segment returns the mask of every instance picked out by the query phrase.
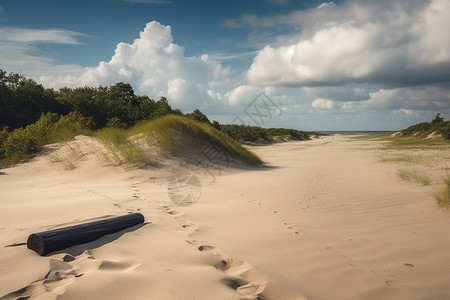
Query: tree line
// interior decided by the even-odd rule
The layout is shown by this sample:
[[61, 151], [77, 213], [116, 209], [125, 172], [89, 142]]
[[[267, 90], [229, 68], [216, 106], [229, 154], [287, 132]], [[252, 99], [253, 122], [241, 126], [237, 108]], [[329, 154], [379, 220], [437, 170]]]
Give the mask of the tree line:
[[57, 91], [44, 87], [33, 80], [14, 73], [8, 74], [0, 69], [0, 130], [12, 130], [29, 125], [37, 121], [41, 115], [51, 112], [66, 116], [69, 112], [78, 112], [83, 116], [92, 118], [94, 128], [101, 128], [107, 126], [117, 126], [130, 127], [141, 121], [154, 119], [169, 114], [182, 114], [180, 110], [172, 109], [166, 98], [162, 97], [156, 101], [146, 96], [139, 96], [135, 94], [130, 84], [121, 82], [111, 86], [68, 88], [62, 88]]
[[[31, 154], [36, 153], [46, 144], [68, 140], [79, 134], [86, 134], [90, 131], [106, 127], [129, 128], [143, 122], [156, 119], [170, 114], [184, 115], [179, 109], [173, 109], [166, 98], [162, 97], [158, 100], [154, 100], [144, 95], [136, 95], [130, 84], [122, 82], [109, 86], [69, 88], [65, 87], [58, 90], [47, 88], [33, 80], [16, 73], [8, 73], [0, 68], [0, 168], [8, 165], [27, 160]], [[312, 133], [290, 129], [271, 128], [267, 129], [254, 126], [236, 125], [225, 125], [215, 121], [211, 121], [197, 108], [193, 112], [184, 114], [185, 117], [201, 122], [207, 123], [238, 141], [259, 143], [274, 141], [275, 136], [289, 136], [289, 139], [308, 139]]]

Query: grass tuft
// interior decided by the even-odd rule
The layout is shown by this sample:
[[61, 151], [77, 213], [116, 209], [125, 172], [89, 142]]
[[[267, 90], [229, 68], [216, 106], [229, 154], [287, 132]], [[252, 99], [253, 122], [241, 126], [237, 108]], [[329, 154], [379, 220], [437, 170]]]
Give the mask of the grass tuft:
[[103, 154], [102, 158], [107, 164], [114, 165], [118, 165], [131, 164], [129, 165], [140, 167], [150, 163], [150, 158], [140, 146], [136, 139], [134, 139], [130, 136], [130, 132], [121, 128], [114, 128], [108, 127], [98, 131], [95, 135], [105, 146], [109, 152]]
[[431, 179], [427, 176], [423, 174], [420, 174], [417, 169], [408, 170], [406, 169], [400, 169], [397, 174], [402, 179], [407, 181], [412, 182], [418, 183], [424, 186], [429, 186], [431, 183]]
[[418, 154], [411, 154], [397, 151], [393, 153], [391, 152], [386, 152], [381, 154], [380, 158], [382, 162], [396, 162], [406, 164], [419, 165], [423, 165], [429, 167], [433, 167], [435, 163], [440, 158], [437, 156]]
[[445, 178], [443, 178], [444, 186], [442, 187], [434, 193], [434, 197], [440, 207], [448, 209], [450, 206], [450, 175], [449, 172]]

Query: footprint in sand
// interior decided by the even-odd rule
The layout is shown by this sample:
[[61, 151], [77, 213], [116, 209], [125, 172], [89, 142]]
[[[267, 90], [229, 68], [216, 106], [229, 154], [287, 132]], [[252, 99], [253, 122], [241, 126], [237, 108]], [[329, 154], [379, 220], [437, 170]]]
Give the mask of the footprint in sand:
[[61, 259], [50, 258], [49, 270], [44, 277], [34, 281], [25, 287], [0, 297], [1, 300], [12, 300], [33, 298], [39, 296], [44, 299], [49, 298], [56, 298], [66, 292], [65, 286], [72, 284], [80, 277], [90, 272], [101, 271], [127, 272], [135, 269], [141, 264], [139, 263], [127, 260], [118, 261], [106, 260], [99, 260], [95, 258], [89, 250], [87, 250], [77, 257], [67, 254]]
[[82, 276], [72, 265], [67, 262], [70, 256], [65, 256], [63, 260], [51, 259], [50, 262], [50, 266], [49, 270], [45, 276], [31, 283], [27, 286], [18, 290], [3, 296], [0, 299], [4, 300], [8, 299], [27, 299], [42, 294], [49, 294], [53, 295], [48, 298], [55, 298], [65, 292], [64, 286], [71, 284], [76, 278]]
[[231, 277], [229, 277], [222, 279], [222, 283], [235, 290], [246, 297], [251, 296], [256, 297], [256, 299], [264, 299], [260, 294], [265, 290], [267, 283], [263, 275], [256, 271], [250, 264], [233, 258], [227, 255], [220, 250], [212, 246], [204, 245], [200, 245], [197, 250], [204, 252], [207, 252], [216, 258], [216, 262], [213, 264], [215, 268], [224, 272]]
[[[300, 299], [305, 300], [305, 298], [294, 291], [272, 280], [265, 275], [257, 271], [253, 266], [248, 263], [229, 256], [219, 249], [215, 247], [207, 245], [201, 245], [196, 248], [200, 251], [212, 256], [214, 260], [208, 264], [225, 273], [228, 276], [220, 280], [222, 283], [240, 294], [246, 299], [264, 300], [266, 296], [275, 299], [281, 295], [285, 296], [290, 299]], [[197, 240], [187, 240], [186, 242], [192, 245], [198, 245]]]
[[198, 225], [194, 224], [184, 224], [186, 225], [182, 225], [182, 228], [186, 229], [190, 229], [192, 232], [197, 231], [198, 231], [200, 227]]
[[182, 220], [182, 217], [185, 215], [182, 213], [180, 213], [171, 207], [166, 205], [164, 205], [163, 208], [164, 212], [168, 213], [168, 214], [172, 215], [177, 219]]
[[295, 234], [299, 236], [301, 236], [304, 234], [300, 231], [300, 227], [298, 225], [285, 222], [283, 224], [290, 230]]

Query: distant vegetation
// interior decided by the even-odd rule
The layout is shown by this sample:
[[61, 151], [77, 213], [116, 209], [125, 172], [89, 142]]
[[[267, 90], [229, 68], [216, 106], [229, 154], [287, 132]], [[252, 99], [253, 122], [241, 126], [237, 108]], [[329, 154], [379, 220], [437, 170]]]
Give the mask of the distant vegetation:
[[376, 142], [374, 146], [382, 146], [379, 148], [373, 148], [378, 151], [381, 161], [386, 162], [400, 164], [402, 167], [398, 170], [397, 175], [404, 180], [426, 186], [435, 186], [433, 196], [439, 206], [446, 209], [450, 209], [450, 173], [448, 164], [450, 157], [450, 122], [443, 119], [438, 113], [432, 121], [417, 124], [400, 131], [396, 134], [388, 133], [363, 137]]
[[446, 121], [441, 117], [439, 112], [434, 119], [430, 122], [425, 122], [413, 125], [399, 132], [401, 136], [412, 136], [425, 137], [431, 134], [435, 134], [440, 135], [445, 139], [450, 140], [450, 121]]
[[[96, 132], [95, 136], [109, 148], [109, 152], [112, 156], [111, 160], [113, 164], [129, 164], [137, 166], [147, 165], [149, 156], [146, 152], [151, 151], [151, 146], [155, 146], [163, 155], [168, 153], [175, 156], [183, 147], [188, 147], [190, 151], [188, 159], [193, 159], [193, 161], [198, 161], [202, 158], [193, 157], [200, 154], [201, 150], [210, 145], [213, 152], [208, 153], [208, 155], [219, 155], [223, 154], [227, 159], [240, 161], [251, 166], [257, 166], [262, 164], [261, 159], [245, 148], [235, 140], [211, 126], [203, 122], [199, 122], [183, 116], [172, 115], [168, 115], [157, 119], [144, 122], [129, 129], [113, 128], [104, 128]], [[211, 159], [214, 157], [207, 157]]]
[[[45, 88], [31, 79], [26, 78], [18, 74], [10, 73], [0, 70], [0, 168], [25, 161], [47, 144], [70, 140], [80, 134], [101, 136], [101, 134], [119, 134], [120, 130], [126, 136], [137, 128], [144, 128], [149, 121], [170, 115], [180, 116], [184, 114], [178, 109], [173, 109], [169, 104], [167, 99], [163, 97], [156, 101], [146, 96], [140, 96], [135, 94], [130, 84], [120, 82], [111, 86], [64, 88], [57, 90]], [[191, 132], [202, 135], [205, 131], [211, 131], [208, 138], [228, 136], [241, 142], [256, 143], [263, 143], [287, 140], [298, 140], [309, 139], [314, 133], [288, 129], [266, 129], [254, 126], [232, 125], [223, 125], [216, 121], [212, 122], [198, 109], [184, 115], [188, 119], [194, 120], [202, 123], [201, 130], [197, 128]], [[184, 119], [166, 119], [162, 124], [173, 126], [179, 126], [192, 129], [196, 127]], [[232, 147], [228, 144], [223, 146], [233, 153]]]
[[259, 143], [266, 143], [283, 141], [292, 140], [309, 140], [314, 135], [319, 135], [318, 133], [312, 132], [301, 131], [292, 129], [276, 128], [264, 128], [253, 126], [238, 125], [232, 124], [234, 125], [220, 125], [219, 129], [223, 132], [237, 140], [242, 142]]

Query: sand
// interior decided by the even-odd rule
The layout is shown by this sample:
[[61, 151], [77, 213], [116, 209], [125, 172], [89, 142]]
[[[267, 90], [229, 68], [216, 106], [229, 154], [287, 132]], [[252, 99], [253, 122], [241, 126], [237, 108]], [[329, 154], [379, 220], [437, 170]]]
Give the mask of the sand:
[[[68, 151], [66, 146], [54, 145], [31, 162], [0, 171], [0, 299], [117, 299], [446, 299], [450, 298], [450, 213], [438, 208], [432, 196], [436, 184], [426, 187], [401, 180], [397, 174], [399, 164], [381, 162], [376, 152], [368, 149], [371, 142], [350, 139], [345, 136], [332, 136], [314, 140], [284, 143], [252, 148], [265, 160], [265, 167], [255, 170], [235, 170], [222, 165], [222, 170], [206, 170], [200, 166], [192, 166], [176, 159], [166, 159], [156, 167], [135, 170], [103, 165], [95, 154], [79, 155], [76, 163], [65, 164], [54, 157], [57, 151]], [[42, 257], [25, 247], [26, 239], [32, 233], [129, 213], [140, 212], [145, 216], [145, 223], [89, 243], [68, 248]], [[195, 204], [188, 206], [177, 206], [169, 199], [168, 186], [174, 175], [182, 176], [188, 173], [197, 177], [201, 185], [201, 196]], [[73, 145], [92, 145], [93, 141], [81, 136]]]

